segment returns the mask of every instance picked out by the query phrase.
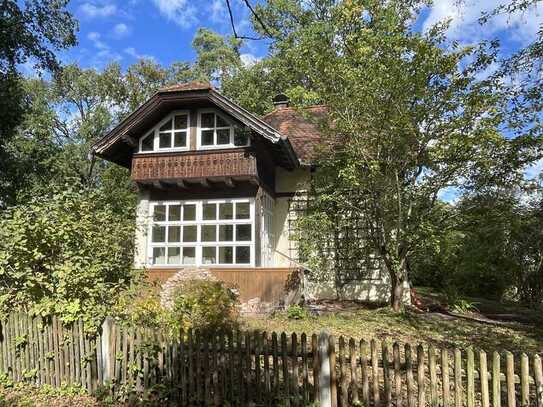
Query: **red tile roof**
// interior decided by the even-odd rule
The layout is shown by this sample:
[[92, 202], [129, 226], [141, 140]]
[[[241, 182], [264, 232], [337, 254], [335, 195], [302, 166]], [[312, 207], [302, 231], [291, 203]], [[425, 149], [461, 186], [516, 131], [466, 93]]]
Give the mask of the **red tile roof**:
[[[287, 136], [295, 151], [302, 162], [309, 162], [314, 158], [316, 153], [315, 148], [321, 142], [321, 132], [317, 121], [325, 116], [327, 111], [326, 107], [322, 105], [315, 105], [306, 107], [302, 109], [297, 109], [289, 107], [283, 108], [279, 108], [268, 114], [262, 117], [263, 120], [282, 134]], [[316, 120], [304, 116], [304, 111], [313, 116]]]
[[159, 89], [159, 92], [169, 92], [182, 91], [205, 90], [209, 90], [214, 88], [210, 83], [206, 82], [192, 81], [193, 82], [181, 83], [167, 86]]

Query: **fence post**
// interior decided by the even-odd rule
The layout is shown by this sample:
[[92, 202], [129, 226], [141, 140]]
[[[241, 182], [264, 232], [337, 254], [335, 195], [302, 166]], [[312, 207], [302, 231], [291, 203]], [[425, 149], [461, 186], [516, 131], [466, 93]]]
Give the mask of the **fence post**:
[[322, 331], [319, 336], [319, 345], [318, 349], [320, 364], [319, 375], [318, 379], [320, 407], [331, 407], [332, 405], [330, 382], [331, 374], [329, 354], [328, 350], [329, 346], [329, 341], [328, 334]]
[[102, 384], [109, 382], [113, 376], [113, 367], [110, 363], [111, 357], [111, 341], [110, 341], [112, 329], [114, 321], [111, 317], [107, 316], [103, 322], [101, 327], [102, 333], [100, 337], [101, 343], [101, 362], [98, 367], [102, 372]]

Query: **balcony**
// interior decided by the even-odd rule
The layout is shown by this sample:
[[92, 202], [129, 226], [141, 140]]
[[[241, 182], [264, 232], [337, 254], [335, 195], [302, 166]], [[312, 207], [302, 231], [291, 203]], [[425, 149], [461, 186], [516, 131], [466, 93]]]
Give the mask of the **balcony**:
[[132, 179], [137, 182], [142, 183], [157, 181], [182, 181], [214, 179], [218, 178], [225, 179], [231, 178], [236, 179], [256, 179], [258, 175], [256, 158], [244, 149], [236, 151], [206, 151], [178, 153], [142, 154], [134, 156], [132, 162]]

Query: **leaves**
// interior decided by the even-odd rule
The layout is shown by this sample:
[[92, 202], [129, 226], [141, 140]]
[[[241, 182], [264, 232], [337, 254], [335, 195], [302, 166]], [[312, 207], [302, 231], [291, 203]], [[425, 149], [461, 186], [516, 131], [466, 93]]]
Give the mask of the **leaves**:
[[10, 310], [19, 309], [44, 316], [56, 314], [65, 322], [70, 323], [83, 316], [88, 327], [97, 326], [118, 294], [135, 275], [132, 269], [134, 224], [121, 213], [115, 213], [105, 198], [98, 193], [75, 189], [67, 185], [64, 190], [53, 190], [49, 195], [36, 197], [28, 203], [3, 211], [0, 218], [0, 312], [6, 313]]

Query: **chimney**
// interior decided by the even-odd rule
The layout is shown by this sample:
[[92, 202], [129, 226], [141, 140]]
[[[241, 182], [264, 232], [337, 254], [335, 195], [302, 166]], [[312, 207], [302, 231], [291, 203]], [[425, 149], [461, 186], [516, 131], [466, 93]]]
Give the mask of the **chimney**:
[[282, 109], [289, 107], [290, 101], [288, 97], [284, 94], [280, 94], [276, 95], [273, 99], [273, 103], [275, 107], [277, 110]]

